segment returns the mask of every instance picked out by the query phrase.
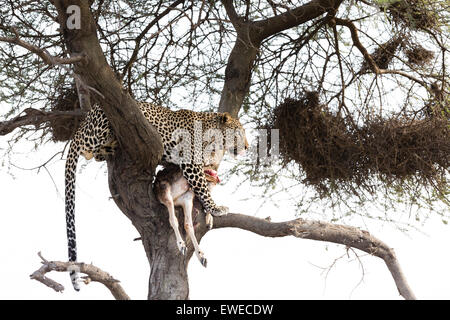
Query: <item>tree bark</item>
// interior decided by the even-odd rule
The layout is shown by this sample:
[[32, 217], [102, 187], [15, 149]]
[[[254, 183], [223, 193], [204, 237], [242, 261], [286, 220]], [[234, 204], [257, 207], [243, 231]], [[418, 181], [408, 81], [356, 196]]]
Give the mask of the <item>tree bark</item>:
[[251, 81], [251, 76], [261, 44], [267, 38], [285, 30], [312, 20], [328, 12], [333, 14], [341, 4], [343, 0], [313, 0], [303, 5], [276, 16], [262, 20], [254, 21], [245, 20], [236, 13], [232, 0], [221, 0], [237, 34], [236, 40], [228, 61], [225, 72], [225, 79], [218, 110], [220, 112], [229, 112], [233, 117], [237, 117], [244, 100], [248, 93]]
[[225, 79], [218, 110], [220, 112], [227, 112], [237, 118], [244, 99], [248, 92], [250, 84], [252, 70], [257, 57], [261, 41], [254, 38], [255, 30], [252, 24], [237, 15], [232, 0], [221, 0], [231, 21], [237, 33], [235, 44], [230, 54], [225, 71]]
[[[238, 37], [230, 55], [225, 71], [225, 81], [219, 105], [219, 112], [229, 112], [233, 117], [237, 118], [240, 109], [249, 90], [252, 70], [259, 50], [259, 43], [252, 43], [250, 38], [242, 38], [238, 36]], [[246, 28], [247, 35], [250, 29]]]
[[[151, 268], [149, 279], [148, 299], [165, 300], [189, 299], [189, 291], [187, 271], [187, 264], [193, 253], [193, 248], [189, 246], [185, 258], [178, 250], [174, 232], [170, 226], [167, 209], [155, 198], [152, 188], [153, 170], [141, 170], [133, 162], [128, 159], [126, 154], [120, 150], [108, 161], [108, 176], [111, 195], [119, 208], [131, 221], [139, 233]], [[178, 220], [183, 221], [182, 216], [178, 210]]]
[[[53, 0], [58, 12], [58, 18], [64, 38], [65, 44], [71, 56], [82, 56], [86, 57], [87, 62], [74, 64], [74, 71], [86, 85], [92, 87], [100, 92], [105, 97], [102, 106], [113, 128], [120, 146], [137, 165], [146, 168], [156, 168], [162, 153], [162, 144], [158, 134], [141, 113], [136, 103], [121, 85], [111, 68], [108, 64], [101, 48], [97, 35], [97, 27], [90, 10], [89, 1], [73, 0]], [[80, 29], [69, 29], [65, 23], [68, 19], [67, 8], [71, 5], [79, 6], [81, 18]]]
[[[186, 265], [188, 260], [177, 253], [175, 239], [169, 224], [167, 210], [155, 199], [152, 189], [153, 174], [162, 154], [162, 143], [159, 135], [142, 114], [136, 103], [122, 88], [108, 64], [101, 49], [96, 33], [96, 25], [91, 13], [88, 1], [72, 0], [53, 1], [58, 11], [58, 17], [63, 33], [66, 46], [71, 56], [82, 55], [87, 56], [87, 63], [75, 65], [75, 71], [85, 84], [96, 89], [105, 96], [102, 107], [111, 123], [119, 144], [116, 154], [107, 161], [108, 165], [109, 185], [112, 196], [119, 208], [131, 221], [141, 236], [151, 269], [149, 284], [149, 299], [187, 299], [189, 294], [187, 279]], [[81, 29], [68, 29], [66, 25], [67, 17], [66, 8], [71, 5], [77, 5], [81, 12]], [[192, 256], [192, 251], [186, 257]]]
[[[148, 299], [189, 299], [187, 264], [193, 253], [192, 245], [188, 245], [186, 256], [182, 256], [177, 249], [174, 233], [170, 226], [167, 209], [155, 199], [152, 188], [153, 174], [162, 154], [162, 145], [158, 134], [141, 113], [136, 103], [122, 88], [108, 64], [101, 49], [96, 33], [96, 25], [90, 11], [88, 1], [74, 0], [54, 0], [67, 48], [72, 56], [84, 55], [87, 62], [75, 64], [75, 71], [86, 84], [102, 93], [106, 97], [102, 106], [114, 130], [120, 146], [113, 157], [107, 158], [109, 185], [112, 197], [119, 208], [130, 220], [140, 234], [150, 267]], [[226, 72], [226, 80], [219, 111], [227, 111], [236, 116], [248, 91], [252, 68], [258, 52], [259, 40], [249, 36], [254, 34], [248, 23], [241, 25], [242, 20], [230, 11], [233, 23], [240, 26], [240, 34], [230, 57]], [[251, 217], [240, 219], [235, 214], [215, 219], [215, 227], [237, 227], [250, 230], [252, 225]], [[75, 4], [81, 8], [81, 30], [71, 30], [66, 27], [67, 13], [67, 6]], [[196, 219], [196, 236], [199, 241], [206, 232], [206, 226], [202, 210]], [[286, 225], [261, 225], [258, 220], [256, 225], [268, 228], [268, 233], [262, 232], [265, 236], [278, 236], [270, 234], [278, 227], [286, 228]], [[359, 242], [344, 242], [351, 239], [344, 236], [344, 240], [320, 239], [315, 240], [333, 241], [358, 248]], [[306, 237], [302, 229], [291, 229], [291, 235]], [[326, 12], [327, 8], [322, 8], [314, 13]], [[194, 205], [197, 209], [201, 208], [197, 200]], [[388, 256], [395, 260], [395, 256], [388, 251]], [[393, 264], [391, 272], [399, 269]], [[230, 1], [224, 1], [225, 5], [229, 5]], [[405, 297], [415, 297], [406, 294]], [[320, 227], [317, 234], [321, 234]]]
[[360, 250], [383, 259], [395, 282], [400, 295], [408, 300], [412, 300], [417, 299], [409, 286], [394, 252], [394, 250], [368, 232], [355, 227], [333, 224], [321, 221], [312, 221], [301, 219], [297, 219], [289, 221], [273, 223], [267, 220], [241, 214], [228, 214], [227, 216], [217, 217], [214, 221], [214, 228], [234, 227], [256, 233], [262, 236], [271, 237], [275, 237], [294, 236], [298, 238], [337, 243]]

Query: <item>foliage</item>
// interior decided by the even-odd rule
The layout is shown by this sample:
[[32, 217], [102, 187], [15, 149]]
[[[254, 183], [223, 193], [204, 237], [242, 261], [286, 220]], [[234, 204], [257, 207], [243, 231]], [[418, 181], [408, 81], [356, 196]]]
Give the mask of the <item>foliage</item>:
[[[331, 24], [329, 13], [278, 33], [262, 41], [252, 70], [251, 85], [241, 109], [241, 119], [248, 128], [281, 127], [283, 102], [289, 115], [292, 110], [296, 122], [285, 123], [287, 132], [280, 135], [284, 166], [275, 163], [271, 169], [246, 161], [239, 163], [233, 172], [244, 172], [243, 179], [267, 187], [259, 196], [267, 197], [282, 184], [281, 177], [288, 177], [296, 186], [304, 182], [313, 187], [306, 192], [310, 197], [302, 202], [303, 209], [315, 201], [318, 195], [330, 199], [330, 206], [338, 201], [354, 204], [348, 211], [355, 212], [359, 200], [348, 201], [350, 195], [360, 199], [368, 199], [368, 193], [377, 201], [379, 190], [389, 190], [382, 196], [413, 199], [420, 203], [448, 202], [448, 131], [449, 85], [448, 81], [449, 5], [447, 0], [375, 0], [371, 1], [343, 1], [336, 13], [337, 17], [351, 21], [357, 30], [359, 39], [379, 68], [388, 70], [386, 74], [375, 74], [362, 53], [357, 49], [348, 28]], [[180, 1], [175, 10], [168, 7], [172, 2], [152, 0], [102, 0], [92, 2], [92, 10], [98, 25], [98, 36], [108, 62], [125, 87], [136, 99], [163, 104], [170, 107], [209, 111], [217, 110], [224, 82], [225, 68], [237, 35], [221, 1]], [[8, 43], [0, 43], [0, 100], [3, 119], [10, 119], [29, 107], [50, 111], [76, 109], [73, 79], [65, 69], [46, 65], [32, 53]], [[0, 36], [14, 36], [11, 27], [16, 28], [21, 38], [59, 57], [67, 56], [56, 22], [56, 11], [49, 1], [22, 1], [0, 0]], [[46, 141], [65, 141], [72, 133], [77, 123], [66, 118], [66, 122], [42, 124], [39, 128], [24, 127], [17, 130], [10, 143], [20, 142], [21, 138], [33, 139], [38, 145]], [[291, 1], [233, 1], [236, 11], [244, 21], [256, 21], [282, 14], [296, 5]], [[298, 148], [290, 147], [297, 141]]]

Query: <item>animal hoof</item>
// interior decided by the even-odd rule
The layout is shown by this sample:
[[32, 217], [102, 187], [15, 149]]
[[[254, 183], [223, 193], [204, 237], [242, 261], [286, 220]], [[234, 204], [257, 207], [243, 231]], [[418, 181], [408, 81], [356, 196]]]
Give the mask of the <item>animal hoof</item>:
[[214, 216], [220, 216], [225, 215], [229, 213], [229, 208], [225, 206], [217, 206], [209, 213]]
[[185, 245], [183, 243], [181, 247], [180, 245], [180, 251], [182, 255], [186, 255], [187, 251], [187, 249]]
[[204, 257], [203, 256], [200, 260], [200, 262], [202, 265], [202, 266], [206, 268], [207, 266], [207, 259]]
[[213, 227], [213, 219], [212, 215], [208, 214], [206, 214], [206, 216], [205, 220], [208, 230], [211, 230]]

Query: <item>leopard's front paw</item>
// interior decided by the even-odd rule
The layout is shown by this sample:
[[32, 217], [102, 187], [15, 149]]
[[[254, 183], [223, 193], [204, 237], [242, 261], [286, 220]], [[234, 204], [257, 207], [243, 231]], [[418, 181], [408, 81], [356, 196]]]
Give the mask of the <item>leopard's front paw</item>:
[[220, 216], [225, 215], [229, 213], [229, 208], [225, 206], [215, 206], [209, 213], [213, 216]]

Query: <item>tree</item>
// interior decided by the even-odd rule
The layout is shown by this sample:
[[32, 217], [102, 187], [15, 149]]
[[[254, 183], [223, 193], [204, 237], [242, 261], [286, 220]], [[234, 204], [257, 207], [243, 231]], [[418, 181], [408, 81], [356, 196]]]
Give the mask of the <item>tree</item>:
[[[2, 101], [10, 107], [0, 125], [0, 134], [5, 135], [17, 130], [10, 142], [20, 143], [21, 139], [34, 139], [38, 145], [46, 141], [69, 141], [82, 115], [95, 101], [101, 104], [116, 134], [120, 146], [113, 158], [107, 161], [110, 192], [117, 206], [133, 223], [140, 235], [151, 268], [148, 299], [189, 298], [186, 266], [194, 251], [190, 247], [185, 258], [178, 254], [165, 210], [154, 197], [151, 187], [155, 169], [163, 152], [159, 136], [138, 110], [135, 100], [145, 100], [175, 107], [170, 97], [180, 94], [198, 110], [226, 111], [243, 119], [256, 128], [279, 128], [281, 164], [268, 165], [258, 157], [255, 162], [240, 162], [232, 172], [240, 170], [247, 173], [245, 178], [269, 186], [277, 185], [278, 172], [288, 173], [292, 179], [305, 181], [318, 196], [333, 204], [347, 201], [343, 195], [356, 195], [356, 202], [378, 197], [377, 187], [381, 184], [387, 188], [384, 197], [388, 198], [393, 190], [418, 202], [448, 204], [447, 176], [449, 159], [447, 50], [448, 4], [439, 0], [362, 1], [314, 0], [302, 4], [290, 1], [121, 1], [52, 0], [48, 2], [30, 1], [23, 3], [3, 0], [0, 24]], [[283, 223], [273, 223], [241, 214], [231, 214], [215, 219], [215, 228], [235, 227], [272, 237], [291, 235], [298, 237], [339, 243], [359, 249], [384, 259], [403, 297], [414, 298], [392, 249], [366, 232], [347, 226], [298, 219]], [[200, 240], [207, 231], [203, 213], [196, 234]], [[430, 197], [422, 197], [424, 188], [430, 192]], [[390, 149], [378, 156], [388, 146], [395, 146], [395, 151]], [[424, 48], [421, 44], [427, 43], [433, 51]], [[375, 29], [369, 28], [374, 22], [380, 25]], [[440, 5], [446, 10], [435, 10]]]

